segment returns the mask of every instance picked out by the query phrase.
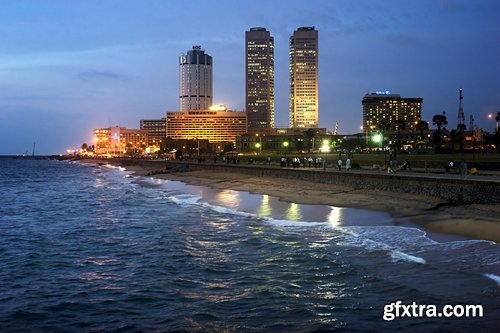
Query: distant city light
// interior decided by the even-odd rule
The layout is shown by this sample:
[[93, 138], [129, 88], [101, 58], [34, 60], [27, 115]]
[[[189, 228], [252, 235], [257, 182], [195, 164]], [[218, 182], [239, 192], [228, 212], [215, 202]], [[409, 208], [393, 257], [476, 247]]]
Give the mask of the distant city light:
[[212, 111], [226, 111], [227, 109], [226, 105], [222, 104], [217, 104], [219, 105], [214, 105], [210, 106], [209, 110]]
[[382, 142], [382, 134], [378, 133], [376, 135], [375, 133], [372, 137], [372, 141], [376, 143], [378, 143]]

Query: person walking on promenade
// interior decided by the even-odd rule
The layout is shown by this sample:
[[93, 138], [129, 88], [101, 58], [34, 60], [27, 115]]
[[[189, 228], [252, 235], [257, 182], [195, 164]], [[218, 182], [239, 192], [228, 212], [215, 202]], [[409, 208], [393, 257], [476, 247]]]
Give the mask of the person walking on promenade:
[[349, 170], [351, 167], [351, 162], [350, 158], [347, 158], [346, 163], [346, 171], [350, 171]]
[[465, 177], [467, 176], [468, 168], [467, 162], [464, 160], [462, 160], [460, 164], [460, 173], [461, 177]]
[[338, 170], [341, 171], [342, 165], [342, 160], [343, 159], [339, 158], [338, 163]]

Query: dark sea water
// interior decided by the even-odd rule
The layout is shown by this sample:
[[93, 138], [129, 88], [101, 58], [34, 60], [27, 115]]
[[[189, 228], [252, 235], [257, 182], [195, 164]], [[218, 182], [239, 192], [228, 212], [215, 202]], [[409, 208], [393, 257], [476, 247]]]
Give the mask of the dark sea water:
[[[398, 225], [388, 214], [353, 209], [285, 203], [271, 197], [227, 190], [219, 191], [168, 181], [130, 176], [124, 169], [54, 161], [0, 159], [0, 332], [317, 332], [498, 332], [500, 325], [500, 246], [491, 242], [466, 240], [440, 243], [429, 239], [423, 231]], [[406, 304], [433, 304], [439, 307], [449, 304], [481, 304], [484, 308], [484, 318], [396, 318], [391, 321], [383, 321], [384, 306], [399, 300]]]

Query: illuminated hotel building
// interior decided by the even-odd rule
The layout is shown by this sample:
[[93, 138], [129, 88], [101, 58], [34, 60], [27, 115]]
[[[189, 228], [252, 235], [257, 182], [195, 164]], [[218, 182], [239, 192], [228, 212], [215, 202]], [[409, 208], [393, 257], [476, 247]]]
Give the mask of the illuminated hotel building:
[[318, 94], [318, 31], [313, 27], [301, 27], [296, 30], [290, 38], [290, 62], [289, 66], [290, 78], [290, 111], [289, 118], [290, 127], [307, 128], [318, 128], [319, 103]]
[[204, 139], [208, 140], [212, 143], [217, 142], [235, 142], [237, 136], [241, 135], [246, 133], [247, 129], [246, 113], [226, 110], [225, 106], [212, 107], [208, 110], [194, 110], [182, 112], [167, 112], [167, 137], [173, 139]]
[[264, 28], [253, 28], [245, 32], [246, 52], [246, 109], [248, 120], [248, 129], [274, 128], [274, 40], [269, 31]]
[[212, 57], [205, 53], [200, 46], [193, 46], [192, 50], [188, 51], [187, 54], [183, 54], [179, 57], [180, 111], [201, 110], [207, 110], [212, 104]]
[[140, 129], [148, 131], [148, 146], [160, 146], [160, 142], [166, 138], [166, 118], [159, 119], [140, 119]]
[[363, 133], [370, 133], [378, 130], [379, 124], [383, 121], [390, 123], [392, 123], [397, 120], [402, 120], [405, 126], [404, 130], [409, 131], [414, 131], [417, 123], [421, 120], [422, 98], [403, 98], [398, 94], [392, 94], [388, 91], [382, 91], [365, 95], [362, 101], [363, 111]]
[[110, 157], [125, 155], [128, 151], [133, 151], [140, 154], [146, 149], [148, 142], [148, 134], [146, 130], [132, 129], [128, 129], [124, 127], [115, 126], [113, 127], [94, 129], [95, 149], [96, 155], [104, 155]]

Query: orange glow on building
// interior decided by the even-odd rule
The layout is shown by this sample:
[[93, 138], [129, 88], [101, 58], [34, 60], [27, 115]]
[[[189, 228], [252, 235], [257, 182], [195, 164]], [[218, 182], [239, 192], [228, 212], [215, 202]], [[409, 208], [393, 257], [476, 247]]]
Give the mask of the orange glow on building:
[[142, 155], [147, 147], [148, 141], [148, 134], [146, 130], [128, 129], [124, 127], [114, 126], [114, 127], [94, 129], [95, 151], [96, 155], [100, 155], [110, 157], [129, 155]]
[[237, 136], [245, 134], [247, 130], [247, 120], [245, 112], [223, 110], [219, 111], [213, 110], [192, 110], [194, 111], [176, 112], [167, 112], [167, 137], [174, 139], [204, 139], [208, 140], [212, 143], [217, 142], [235, 142]]

